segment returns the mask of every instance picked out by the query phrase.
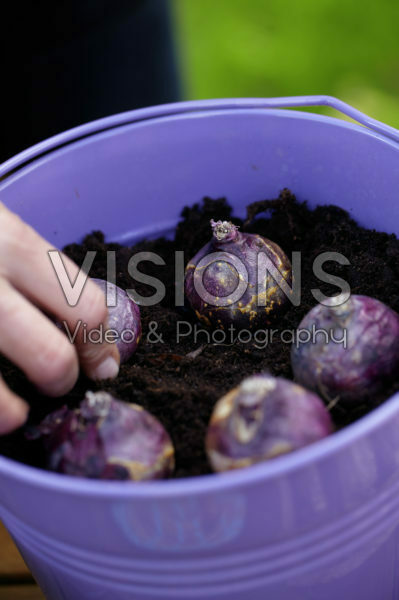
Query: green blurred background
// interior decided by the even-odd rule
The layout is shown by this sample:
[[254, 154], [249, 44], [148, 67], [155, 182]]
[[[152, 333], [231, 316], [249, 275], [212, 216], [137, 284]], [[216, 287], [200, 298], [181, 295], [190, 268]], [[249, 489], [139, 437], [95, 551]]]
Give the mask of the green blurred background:
[[[183, 78], [183, 92], [186, 99], [244, 96], [272, 96], [314, 94], [327, 94], [334, 95], [376, 118], [399, 128], [399, 2], [395, 0], [370, 1], [338, 0], [173, 0], [178, 52]], [[330, 109], [321, 111], [329, 113]]]

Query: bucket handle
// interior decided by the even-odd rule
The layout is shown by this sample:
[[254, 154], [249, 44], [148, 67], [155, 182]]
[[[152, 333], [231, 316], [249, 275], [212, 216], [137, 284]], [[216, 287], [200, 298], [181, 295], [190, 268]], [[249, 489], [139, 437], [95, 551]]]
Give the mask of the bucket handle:
[[254, 98], [224, 99], [191, 101], [172, 104], [161, 107], [154, 107], [155, 109], [161, 109], [157, 116], [178, 114], [184, 112], [196, 112], [200, 110], [215, 110], [249, 108], [255, 108], [259, 109], [266, 108], [285, 108], [327, 106], [333, 108], [362, 125], [396, 142], [399, 142], [399, 130], [375, 119], [367, 115], [348, 104], [332, 96], [326, 95], [310, 95], [308, 96], [274, 97], [270, 98]]
[[313, 95], [311, 96], [299, 96], [274, 98], [266, 99], [265, 104], [271, 108], [286, 108], [320, 106], [327, 106], [333, 108], [338, 111], [370, 129], [387, 137], [399, 143], [399, 130], [398, 130], [367, 115], [348, 104], [332, 96], [326, 95]]

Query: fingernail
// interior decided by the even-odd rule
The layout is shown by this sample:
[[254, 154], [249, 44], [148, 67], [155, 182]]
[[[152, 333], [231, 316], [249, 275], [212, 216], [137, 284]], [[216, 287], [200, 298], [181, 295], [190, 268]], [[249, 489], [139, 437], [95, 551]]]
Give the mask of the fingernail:
[[100, 380], [109, 379], [113, 379], [118, 375], [119, 371], [119, 365], [113, 357], [109, 356], [97, 366], [92, 375], [92, 378]]

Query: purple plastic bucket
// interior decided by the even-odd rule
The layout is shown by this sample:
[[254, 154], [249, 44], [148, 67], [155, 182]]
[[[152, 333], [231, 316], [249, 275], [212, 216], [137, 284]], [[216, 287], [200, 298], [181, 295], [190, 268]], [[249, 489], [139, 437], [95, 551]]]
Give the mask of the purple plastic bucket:
[[[134, 484], [82, 480], [45, 472], [0, 457], [0, 515], [49, 600], [209, 599], [244, 600], [395, 599], [399, 598], [399, 394], [366, 417], [329, 438], [290, 455], [240, 471], [184, 480]], [[0, 198], [57, 246], [76, 240], [93, 229], [103, 229], [110, 240], [125, 242], [171, 232], [183, 205], [199, 201], [205, 194], [214, 197], [226, 196], [240, 215], [248, 202], [274, 196], [285, 186], [313, 204], [335, 203], [347, 209], [361, 224], [399, 234], [399, 133], [330, 97], [212, 101], [168, 105], [126, 113], [88, 124], [51, 139], [15, 157], [0, 167]], [[280, 107], [328, 104], [355, 118], [368, 127], [305, 112], [284, 110]]]

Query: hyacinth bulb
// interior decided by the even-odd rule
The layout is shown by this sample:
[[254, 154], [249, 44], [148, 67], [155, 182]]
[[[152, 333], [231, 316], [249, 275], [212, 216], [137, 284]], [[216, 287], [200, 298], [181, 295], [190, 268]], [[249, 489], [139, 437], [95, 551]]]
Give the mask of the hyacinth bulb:
[[359, 402], [381, 389], [385, 382], [396, 373], [399, 366], [399, 315], [383, 303], [373, 298], [360, 295], [353, 295], [344, 302], [341, 295], [329, 299], [323, 304], [318, 304], [310, 310], [299, 325], [300, 338], [304, 342], [295, 343], [292, 347], [291, 359], [295, 380], [307, 388], [315, 391], [329, 402]]
[[198, 319], [207, 325], [216, 328], [225, 328], [233, 324], [237, 329], [253, 329], [270, 324], [281, 311], [287, 306], [292, 277], [290, 261], [278, 245], [260, 235], [241, 232], [232, 222], [211, 220], [212, 238], [187, 264], [185, 278], [185, 294]]
[[126, 403], [116, 399], [107, 392], [87, 392], [78, 409], [71, 410], [65, 406], [49, 415], [35, 428], [30, 432], [30, 439], [42, 438], [47, 453], [48, 469], [73, 476], [102, 479], [131, 480], [137, 481], [164, 478], [170, 475], [174, 468], [174, 449], [169, 435], [157, 419], [138, 405]]
[[92, 280], [100, 287], [106, 296], [107, 301], [111, 303], [108, 307], [108, 330], [114, 330], [117, 334], [116, 344], [119, 351], [121, 363], [126, 362], [136, 350], [141, 337], [142, 332], [139, 306], [127, 295], [126, 291], [110, 282], [100, 279], [93, 278]]
[[320, 398], [313, 393], [290, 381], [265, 374], [259, 374], [248, 378], [224, 396], [216, 404], [208, 428], [206, 440], [206, 448], [209, 461], [214, 471], [223, 471], [246, 467], [296, 450], [319, 440], [329, 435], [333, 429], [330, 415]]

